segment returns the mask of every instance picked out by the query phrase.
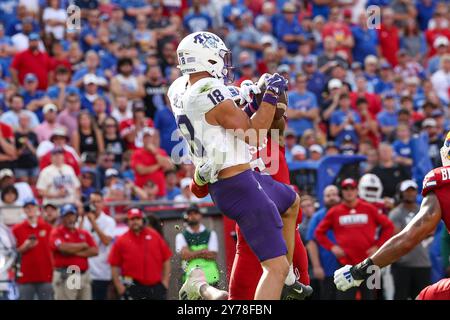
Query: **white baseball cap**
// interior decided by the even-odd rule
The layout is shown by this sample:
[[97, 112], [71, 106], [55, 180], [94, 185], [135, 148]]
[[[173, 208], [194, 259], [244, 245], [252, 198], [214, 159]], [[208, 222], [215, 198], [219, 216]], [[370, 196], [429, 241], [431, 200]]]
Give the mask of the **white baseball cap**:
[[84, 85], [87, 85], [92, 83], [98, 85], [99, 83], [97, 76], [94, 74], [87, 74], [83, 77], [83, 81]]
[[181, 179], [180, 183], [180, 187], [181, 189], [185, 189], [185, 188], [190, 186], [192, 179], [193, 178], [186, 177], [182, 179]]
[[0, 180], [6, 177], [14, 177], [14, 174], [12, 170], [7, 168], [0, 170]]
[[58, 111], [58, 109], [56, 105], [52, 103], [47, 103], [49, 104], [44, 105], [43, 109], [43, 113], [45, 114], [51, 111], [56, 112]]
[[323, 150], [321, 146], [317, 144], [314, 144], [310, 146], [309, 149], [310, 152], [316, 152], [322, 154], [323, 152]]
[[306, 155], [306, 150], [303, 146], [299, 145], [295, 145], [291, 150], [292, 155], [298, 155], [303, 154], [301, 155]]
[[433, 45], [433, 47], [437, 49], [438, 47], [443, 46], [448, 46], [449, 44], [449, 40], [444, 36], [439, 36], [434, 40]]
[[400, 186], [400, 191], [403, 192], [409, 189], [409, 188], [413, 188], [417, 190], [418, 188], [418, 186], [415, 181], [411, 180], [406, 180], [402, 182]]
[[328, 84], [328, 89], [331, 90], [337, 88], [341, 88], [343, 84], [342, 85], [342, 81], [336, 78], [334, 78], [330, 80]]

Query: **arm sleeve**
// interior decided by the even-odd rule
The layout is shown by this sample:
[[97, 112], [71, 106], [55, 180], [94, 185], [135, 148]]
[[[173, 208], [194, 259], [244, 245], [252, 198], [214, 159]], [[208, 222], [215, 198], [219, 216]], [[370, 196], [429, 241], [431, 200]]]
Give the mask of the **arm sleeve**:
[[425, 197], [428, 193], [432, 191], [437, 187], [439, 179], [440, 172], [437, 170], [431, 170], [424, 178], [423, 183], [422, 196], [424, 196]]
[[326, 249], [330, 251], [334, 244], [330, 239], [329, 240], [326, 234], [328, 230], [332, 228], [333, 222], [333, 214], [335, 210], [331, 209], [325, 216], [323, 220], [319, 223], [314, 234], [316, 239], [317, 239], [318, 243]]

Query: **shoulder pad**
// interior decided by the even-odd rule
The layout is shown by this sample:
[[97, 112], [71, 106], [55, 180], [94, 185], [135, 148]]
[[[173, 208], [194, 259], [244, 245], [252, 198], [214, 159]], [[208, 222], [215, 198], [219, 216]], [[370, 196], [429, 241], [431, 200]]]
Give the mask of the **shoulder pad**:
[[423, 182], [423, 186], [422, 195], [426, 196], [429, 192], [441, 187], [442, 186], [450, 183], [450, 167], [446, 166], [448, 167], [442, 167], [436, 168], [430, 171], [425, 177]]
[[232, 96], [230, 90], [224, 85], [222, 81], [214, 78], [206, 78], [198, 81], [187, 91], [183, 98], [183, 103], [187, 113], [188, 112], [205, 113], [212, 109], [217, 105], [226, 100], [231, 99], [232, 101]]

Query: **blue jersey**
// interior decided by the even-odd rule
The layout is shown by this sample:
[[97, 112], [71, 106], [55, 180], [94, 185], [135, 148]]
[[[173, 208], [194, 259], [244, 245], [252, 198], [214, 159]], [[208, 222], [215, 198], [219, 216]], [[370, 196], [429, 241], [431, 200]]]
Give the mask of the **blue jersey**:
[[212, 21], [211, 17], [204, 13], [190, 13], [184, 17], [183, 24], [186, 29], [191, 33], [195, 32], [204, 31], [212, 28]]
[[[308, 111], [313, 109], [317, 109], [318, 107], [316, 96], [312, 93], [308, 91], [302, 94], [294, 91], [289, 93], [288, 98], [289, 104], [289, 108], [295, 110]], [[303, 118], [298, 119], [289, 119], [289, 127], [296, 131], [297, 136], [301, 136], [305, 130], [313, 128], [313, 121], [309, 119]]]
[[[331, 277], [334, 275], [334, 271], [339, 268], [339, 264], [335, 256], [332, 252], [327, 250], [320, 245], [316, 242], [318, 247], [319, 253], [320, 262], [325, 273], [326, 277]], [[315, 240], [314, 234], [318, 225], [324, 218], [327, 212], [326, 208], [322, 208], [313, 215], [310, 221], [307, 232], [306, 240], [308, 241]], [[336, 239], [332, 230], [328, 230], [327, 237], [334, 243], [336, 243]]]
[[[341, 125], [349, 114], [352, 114], [354, 121], [355, 124], [359, 124], [361, 121], [360, 117], [355, 111], [351, 110], [345, 112], [339, 109], [333, 112], [330, 119], [330, 124], [337, 125]], [[355, 129], [352, 125], [349, 125], [349, 126], [345, 128], [336, 136], [335, 140], [337, 144], [339, 146], [347, 135], [351, 136], [351, 137], [354, 142], [358, 142], [358, 137], [357, 133]]]
[[378, 35], [377, 30], [373, 29], [369, 29], [365, 30], [359, 26], [355, 26], [351, 29], [354, 40], [354, 46], [352, 50], [354, 60], [364, 64], [364, 60], [368, 55], [372, 55], [377, 56]]
[[406, 143], [400, 140], [395, 140], [392, 145], [396, 155], [406, 158], [408, 158], [412, 159], [412, 141], [410, 140]]
[[398, 119], [397, 112], [394, 112], [392, 113], [385, 110], [383, 110], [377, 115], [377, 119], [381, 127], [396, 126], [397, 126], [398, 122]]
[[286, 42], [282, 40], [285, 35], [299, 35], [303, 34], [303, 30], [300, 24], [296, 18], [290, 23], [285, 20], [283, 16], [276, 22], [276, 28], [275, 32], [277, 39], [285, 45], [287, 49], [288, 53], [294, 54], [298, 52], [299, 43], [295, 41], [296, 42]]

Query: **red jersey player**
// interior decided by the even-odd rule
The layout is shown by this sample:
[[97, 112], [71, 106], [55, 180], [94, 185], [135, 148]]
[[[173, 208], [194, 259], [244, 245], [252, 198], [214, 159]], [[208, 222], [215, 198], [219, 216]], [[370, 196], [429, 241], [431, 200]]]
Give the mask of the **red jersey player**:
[[[386, 242], [380, 249], [371, 256], [355, 266], [347, 265], [336, 271], [334, 276], [336, 285], [339, 290], [345, 291], [354, 286], [358, 286], [370, 276], [373, 271], [373, 266], [377, 266], [381, 268], [394, 262], [410, 251], [423, 240], [433, 233], [442, 218], [448, 230], [450, 230], [450, 131], [441, 149], [441, 155], [443, 166], [432, 170], [424, 178], [422, 195], [424, 197], [419, 211], [410, 223], [399, 233]], [[446, 278], [434, 284], [423, 289], [416, 299], [423, 300], [450, 300], [450, 278]]]
[[[237, 225], [236, 226], [236, 233], [237, 237], [236, 252], [230, 277], [229, 292], [229, 300], [253, 300], [256, 288], [259, 280], [262, 274], [262, 269], [257, 258], [245, 240]], [[258, 163], [264, 163], [263, 168], [259, 168], [270, 174], [274, 180], [288, 184], [290, 185], [289, 172], [285, 156], [285, 150], [283, 136], [283, 132], [286, 124], [284, 115], [277, 118], [277, 114], [271, 129], [278, 129], [279, 137], [278, 141], [272, 141], [272, 137], [269, 133], [262, 146], [255, 148], [253, 164], [258, 168]], [[302, 284], [307, 285], [294, 288], [299, 291], [288, 290], [289, 286], [285, 286], [282, 297], [286, 299], [303, 299], [313, 293], [309, 285], [310, 281], [308, 273], [308, 263], [306, 250], [301, 240], [299, 233], [297, 231], [295, 237], [295, 247], [293, 261], [294, 274], [296, 273], [300, 275], [299, 279]], [[207, 183], [200, 187], [193, 181], [191, 189], [197, 197], [205, 197], [208, 193]], [[253, 111], [252, 104], [248, 104], [244, 109], [250, 117]], [[301, 211], [298, 216], [297, 224], [301, 223]], [[278, 154], [276, 161], [272, 158]], [[292, 296], [291, 292], [298, 292]]]

